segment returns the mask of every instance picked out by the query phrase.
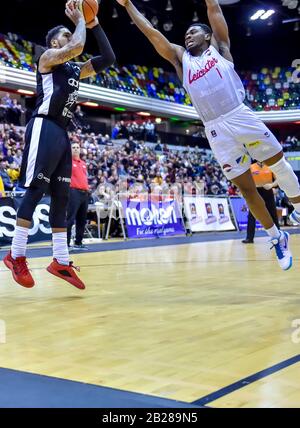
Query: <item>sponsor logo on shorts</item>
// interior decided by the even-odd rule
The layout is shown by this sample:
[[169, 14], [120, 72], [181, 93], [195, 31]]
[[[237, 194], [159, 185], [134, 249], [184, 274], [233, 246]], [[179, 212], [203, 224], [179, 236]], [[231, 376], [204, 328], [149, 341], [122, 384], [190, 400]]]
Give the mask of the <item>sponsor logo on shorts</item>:
[[211, 133], [212, 137], [215, 137], [213, 138], [217, 137], [217, 132], [214, 130], [212, 130]]
[[71, 178], [63, 177], [61, 177], [61, 176], [56, 179], [60, 182], [71, 183]]
[[226, 165], [223, 165], [222, 170], [223, 168], [223, 171], [228, 173], [229, 172], [232, 170], [232, 166], [228, 164], [224, 164]]
[[260, 141], [256, 141], [254, 142], [253, 142], [246, 144], [247, 149], [248, 148], [252, 148], [257, 147], [263, 143]]
[[50, 183], [50, 179], [47, 177], [43, 175], [45, 174], [41, 173], [39, 175], [38, 173], [37, 179], [39, 180], [43, 180], [47, 183], [49, 184]]
[[247, 163], [247, 162], [249, 158], [249, 156], [248, 155], [244, 155], [242, 156], [237, 159], [236, 158], [236, 163], [239, 164], [243, 164]]

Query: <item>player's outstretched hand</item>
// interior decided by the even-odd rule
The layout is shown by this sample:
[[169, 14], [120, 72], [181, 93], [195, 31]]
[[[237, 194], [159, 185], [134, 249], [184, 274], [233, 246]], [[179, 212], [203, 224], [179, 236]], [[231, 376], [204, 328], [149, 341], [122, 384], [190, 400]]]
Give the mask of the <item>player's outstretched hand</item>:
[[70, 0], [66, 3], [65, 12], [66, 15], [76, 26], [80, 20], [80, 19], [84, 19], [83, 15], [80, 9], [79, 8], [79, 1], [77, 0]]
[[116, 0], [120, 5], [124, 6], [124, 7], [128, 4], [129, 0]]

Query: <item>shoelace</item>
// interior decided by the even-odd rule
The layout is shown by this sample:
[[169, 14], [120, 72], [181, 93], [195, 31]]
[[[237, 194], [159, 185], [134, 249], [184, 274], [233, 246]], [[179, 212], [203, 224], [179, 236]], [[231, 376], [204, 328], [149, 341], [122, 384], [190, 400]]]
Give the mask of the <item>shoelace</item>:
[[70, 262], [69, 266], [72, 268], [73, 268], [77, 271], [80, 272], [80, 267], [73, 265], [73, 262]]
[[[285, 250], [284, 243], [283, 241], [281, 245], [281, 241], [280, 243], [281, 239], [281, 235], [280, 238], [274, 238], [270, 241], [272, 245], [270, 249], [271, 251], [274, 247], [277, 252], [276, 246], [279, 245], [281, 251], [283, 252]], [[274, 242], [277, 241], [277, 243]]]
[[[269, 242], [273, 245], [270, 247], [270, 251], [271, 250], [276, 247], [277, 244], [278, 246], [279, 242], [279, 239], [276, 239], [277, 238], [274, 239], [273, 239]], [[275, 239], [277, 240], [277, 242], [275, 245]]]
[[14, 263], [14, 268], [17, 272], [15, 273], [20, 274], [28, 274], [29, 272], [29, 270], [27, 264], [28, 264], [25, 257], [24, 259], [23, 257], [21, 258], [17, 258]]

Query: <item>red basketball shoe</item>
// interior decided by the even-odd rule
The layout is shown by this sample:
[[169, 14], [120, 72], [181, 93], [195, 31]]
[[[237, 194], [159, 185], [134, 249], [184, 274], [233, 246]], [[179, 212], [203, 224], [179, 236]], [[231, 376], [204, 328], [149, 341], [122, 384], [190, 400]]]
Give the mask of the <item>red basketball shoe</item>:
[[81, 290], [85, 290], [85, 286], [83, 283], [78, 277], [76, 274], [75, 270], [79, 271], [81, 270], [77, 267], [73, 266], [73, 262], [70, 262], [69, 265], [62, 265], [58, 263], [56, 259], [53, 259], [53, 262], [47, 267], [47, 271], [52, 274], [68, 282], [77, 288]]
[[28, 268], [27, 264], [26, 257], [19, 257], [15, 259], [12, 258], [11, 253], [10, 251], [3, 260], [3, 261], [7, 268], [11, 270], [14, 279], [17, 283], [26, 288], [32, 288], [35, 284], [34, 280]]

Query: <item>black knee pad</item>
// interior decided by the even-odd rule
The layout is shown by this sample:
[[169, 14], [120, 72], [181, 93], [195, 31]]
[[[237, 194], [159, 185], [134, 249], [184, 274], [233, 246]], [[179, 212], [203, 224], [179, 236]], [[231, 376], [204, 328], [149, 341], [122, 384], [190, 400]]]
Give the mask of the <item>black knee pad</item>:
[[52, 228], [52, 229], [56, 229], [67, 228], [67, 208], [69, 199], [69, 195], [68, 194], [65, 194], [61, 195], [52, 195], [51, 198], [51, 202], [49, 216], [49, 222]]
[[44, 194], [44, 190], [42, 188], [38, 187], [29, 187], [24, 196], [21, 204], [18, 210], [17, 217], [24, 220], [31, 221], [36, 207], [42, 198]]

